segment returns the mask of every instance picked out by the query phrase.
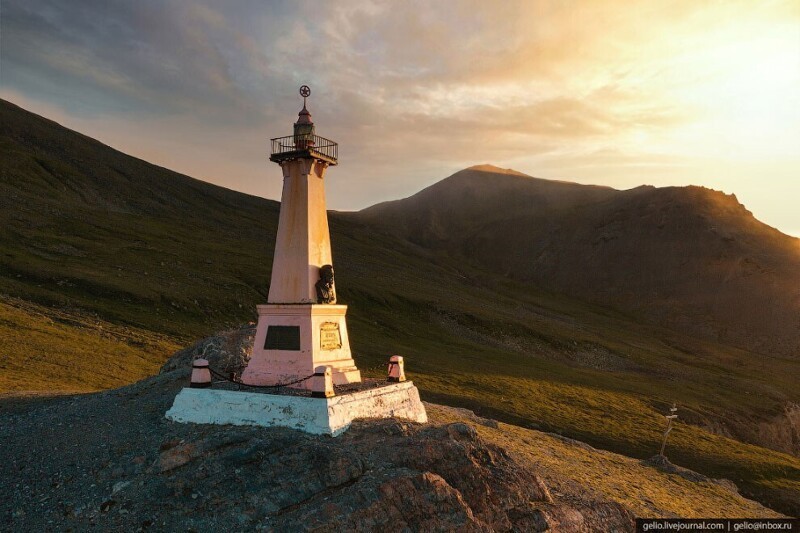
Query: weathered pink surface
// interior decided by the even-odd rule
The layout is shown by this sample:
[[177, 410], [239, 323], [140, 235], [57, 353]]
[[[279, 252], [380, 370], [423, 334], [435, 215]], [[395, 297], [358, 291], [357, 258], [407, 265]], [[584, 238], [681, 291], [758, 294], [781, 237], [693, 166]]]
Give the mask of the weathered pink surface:
[[268, 299], [268, 303], [316, 303], [315, 285], [319, 277], [319, 267], [332, 263], [323, 174], [328, 164], [308, 158], [281, 163], [284, 178], [277, 237]]
[[193, 361], [190, 382], [193, 386], [206, 386], [211, 384], [211, 376], [209, 368], [209, 362], [205, 359], [197, 359]]
[[311, 378], [311, 389], [314, 395], [315, 396], [328, 398], [335, 395], [333, 386], [332, 375], [332, 370], [330, 366], [316, 366], [314, 377]]
[[[258, 385], [272, 385], [286, 382], [313, 374], [316, 367], [322, 365], [332, 366], [333, 383], [338, 384], [361, 382], [361, 376], [352, 358], [345, 318], [347, 306], [331, 304], [295, 304], [268, 304], [257, 306], [259, 318], [255, 336], [252, 357], [242, 376], [243, 383]], [[267, 329], [271, 325], [299, 326], [300, 330], [300, 351], [276, 350], [268, 350], [264, 348]], [[324, 323], [332, 323], [338, 325], [341, 343], [341, 347], [334, 349], [322, 349], [321, 336], [321, 328]], [[312, 383], [308, 380], [296, 386], [303, 388], [310, 388]]]
[[[259, 317], [251, 359], [241, 378], [247, 384], [272, 385], [289, 382], [312, 375], [316, 367], [326, 365], [331, 367], [333, 383], [338, 384], [361, 382], [361, 376], [352, 358], [345, 319], [346, 305], [317, 304], [316, 284], [319, 280], [320, 267], [332, 264], [332, 259], [325, 198], [324, 175], [329, 163], [309, 156], [280, 162], [283, 178], [282, 198], [270, 286], [267, 305], [258, 305]], [[300, 333], [300, 350], [268, 349], [264, 345], [270, 326], [297, 326]], [[310, 379], [295, 386], [311, 388]]]
[[404, 369], [404, 361], [402, 356], [395, 355], [391, 356], [389, 361], [388, 376], [389, 381], [397, 382], [401, 382], [406, 380]]

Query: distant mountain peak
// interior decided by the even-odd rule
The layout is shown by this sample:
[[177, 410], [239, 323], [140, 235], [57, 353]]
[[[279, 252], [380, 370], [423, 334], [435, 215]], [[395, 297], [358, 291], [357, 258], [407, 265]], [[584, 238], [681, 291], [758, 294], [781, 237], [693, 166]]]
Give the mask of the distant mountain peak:
[[519, 176], [526, 177], [532, 177], [528, 175], [512, 169], [504, 169], [491, 164], [486, 164], [474, 165], [463, 170], [466, 171], [474, 171], [491, 173], [498, 174], [502, 174]]
[[539, 178], [485, 164], [466, 168], [407, 198], [376, 205], [361, 211], [357, 216], [367, 223], [379, 225], [419, 246], [459, 258], [485, 269], [641, 316], [683, 332], [757, 352], [794, 357], [800, 354], [796, 320], [800, 303], [795, 294], [800, 282], [800, 257], [795, 240], [756, 220], [735, 196], [701, 186], [642, 187], [626, 190]]

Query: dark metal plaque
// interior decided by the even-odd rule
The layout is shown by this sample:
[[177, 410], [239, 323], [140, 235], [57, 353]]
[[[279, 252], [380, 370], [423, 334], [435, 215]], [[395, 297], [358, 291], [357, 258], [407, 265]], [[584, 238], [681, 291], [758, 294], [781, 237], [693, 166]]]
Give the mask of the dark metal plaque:
[[332, 322], [326, 322], [321, 324], [320, 333], [320, 348], [323, 350], [333, 350], [341, 348], [342, 346], [339, 324]]
[[300, 344], [300, 330], [299, 326], [274, 326], [268, 326], [264, 348], [270, 350], [287, 350], [298, 351], [301, 349]]

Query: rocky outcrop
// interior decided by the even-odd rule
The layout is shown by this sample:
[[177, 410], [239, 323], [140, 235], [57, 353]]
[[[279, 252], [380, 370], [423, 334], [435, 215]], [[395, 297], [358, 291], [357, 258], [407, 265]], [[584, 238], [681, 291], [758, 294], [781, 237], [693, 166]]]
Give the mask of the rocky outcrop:
[[737, 486], [732, 481], [722, 478], [710, 478], [697, 472], [681, 467], [670, 462], [666, 456], [662, 455], [656, 455], [642, 462], [644, 464], [655, 467], [664, 472], [676, 475], [695, 483], [700, 483], [704, 482], [713, 483], [726, 489], [735, 494], [739, 494]]
[[255, 328], [255, 324], [247, 324], [240, 327], [223, 331], [199, 341], [193, 345], [174, 354], [161, 368], [160, 373], [168, 372], [178, 369], [190, 368], [193, 360], [199, 358], [203, 358], [209, 361], [210, 365], [217, 370], [228, 374], [233, 373], [240, 376], [251, 356]]
[[172, 515], [180, 509], [199, 520], [212, 508], [219, 510], [235, 510], [234, 516], [245, 524], [276, 530], [338, 530], [369, 531], [382, 528], [421, 531], [463, 530], [489, 531], [600, 528], [624, 531], [632, 529], [633, 515], [622, 506], [610, 502], [586, 507], [555, 501], [540, 478], [532, 470], [514, 461], [503, 449], [483, 441], [471, 426], [464, 423], [422, 426], [392, 420], [359, 422], [340, 440], [322, 439], [290, 431], [270, 431], [238, 428], [216, 431], [202, 439], [165, 446], [152, 466], [148, 481], [127, 496], [144, 499], [152, 492], [177, 494], [178, 509], [174, 498], [157, 503]]
[[800, 405], [793, 402], [788, 402], [783, 406], [783, 411], [768, 421], [762, 422], [757, 425], [755, 442], [763, 446], [795, 455], [796, 457], [800, 457]]
[[[576, 468], [570, 449], [578, 447], [583, 464], [602, 459], [632, 469], [617, 481], [635, 492], [655, 473], [690, 480], [689, 496], [705, 498], [705, 509], [734, 504], [737, 514], [773, 516], [773, 512], [735, 494], [735, 489], [668, 463], [641, 466], [638, 462], [562, 438], [556, 439], [480, 417], [467, 410], [428, 405], [430, 424], [416, 424], [395, 419], [358, 420], [339, 438], [312, 435], [285, 428], [240, 427], [174, 423], [163, 417], [179, 390], [187, 384], [192, 358], [204, 356], [223, 372], [236, 372], [246, 364], [253, 328], [245, 326], [204, 340], [172, 357], [159, 375], [121, 389], [94, 394], [0, 403], [0, 441], [6, 460], [0, 472], [0, 529], [22, 531], [97, 529], [101, 530], [288, 531], [316, 530], [323, 531], [634, 531], [633, 500], [597, 484], [594, 475], [570, 477], [545, 458], [563, 457], [569, 471]], [[673, 515], [674, 490], [688, 490], [665, 476], [653, 484], [673, 484], [662, 502], [651, 489], [641, 489], [647, 496], [646, 516]]]
[[707, 414], [684, 412], [683, 420], [701, 427], [709, 432], [767, 448], [800, 457], [800, 405], [790, 401], [783, 404], [782, 408], [777, 413], [756, 418], [732, 414], [724, 417]]
[[[395, 531], [633, 531], [633, 515], [628, 504], [593, 485], [592, 476], [570, 479], [537, 461], [569, 453], [574, 444], [551, 443], [545, 435], [517, 428], [519, 435], [504, 425], [475, 416], [468, 411], [428, 405], [431, 423], [421, 425], [392, 419], [356, 421], [345, 434], [337, 438], [311, 435], [289, 429], [181, 424], [168, 421], [163, 415], [188, 377], [188, 368], [168, 372], [122, 389], [97, 394], [49, 399], [20, 400], [9, 407], [0, 403], [0, 439], [6, 459], [0, 474], [0, 529], [18, 531], [63, 530], [300, 531]], [[697, 474], [669, 465], [654, 465], [682, 479], [690, 475], [693, 494], [713, 505], [737, 505], [738, 514], [774, 516], [769, 510], [708, 483]], [[630, 464], [635, 491], [653, 474], [636, 461], [582, 446], [583, 461], [602, 460]], [[670, 515], [669, 506], [648, 489], [647, 516]], [[652, 483], [675, 485], [664, 493], [672, 502], [677, 484], [666, 478]]]
[[164, 413], [189, 374], [186, 369], [168, 372], [117, 391], [32, 402], [30, 407], [3, 413], [0, 435], [8, 459], [0, 477], [0, 529], [21, 530], [73, 529], [135, 530], [140, 529], [215, 531], [379, 530], [442, 531], [633, 530], [633, 515], [622, 505], [609, 501], [555, 498], [533, 467], [514, 459], [506, 450], [481, 438], [473, 426], [465, 422], [417, 424], [391, 419], [358, 421], [340, 438], [315, 436], [288, 429], [177, 424], [164, 419]]

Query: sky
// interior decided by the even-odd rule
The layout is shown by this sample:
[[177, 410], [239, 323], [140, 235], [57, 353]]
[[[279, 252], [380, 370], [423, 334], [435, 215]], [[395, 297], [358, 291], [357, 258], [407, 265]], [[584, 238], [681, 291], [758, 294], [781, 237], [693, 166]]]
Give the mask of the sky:
[[734, 194], [756, 217], [788, 234], [800, 236], [800, 7], [798, 0], [656, 1], [409, 1], [138, 0], [3, 0], [0, 4], [0, 97], [140, 158], [212, 183], [267, 198], [280, 199], [281, 173], [269, 159], [269, 138], [288, 135], [303, 102], [297, 92], [302, 83], [312, 87], [309, 103], [318, 134], [339, 142], [340, 165], [327, 174], [328, 206], [347, 211], [410, 195], [467, 166], [489, 163], [539, 177], [627, 189], [640, 185], [701, 185]]

